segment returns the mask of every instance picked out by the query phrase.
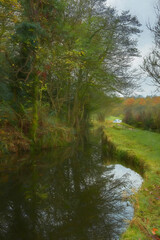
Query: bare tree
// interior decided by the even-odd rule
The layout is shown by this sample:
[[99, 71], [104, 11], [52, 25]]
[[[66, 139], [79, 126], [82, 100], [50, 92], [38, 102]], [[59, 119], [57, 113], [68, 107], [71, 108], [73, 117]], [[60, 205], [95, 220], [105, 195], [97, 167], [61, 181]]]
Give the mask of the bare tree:
[[152, 78], [152, 81], [155, 86], [159, 89], [160, 89], [160, 0], [158, 0], [157, 4], [155, 7], [155, 11], [157, 19], [156, 24], [153, 26], [150, 25], [150, 24], [147, 26], [149, 30], [153, 33], [154, 37], [154, 47], [150, 54], [145, 58], [144, 59], [143, 65], [142, 67], [144, 71], [148, 74], [148, 76]]

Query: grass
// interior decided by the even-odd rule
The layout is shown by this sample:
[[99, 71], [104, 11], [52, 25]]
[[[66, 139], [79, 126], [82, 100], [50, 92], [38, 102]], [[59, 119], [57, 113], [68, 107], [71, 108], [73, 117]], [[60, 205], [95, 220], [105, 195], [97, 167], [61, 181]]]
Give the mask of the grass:
[[117, 150], [117, 151], [122, 152], [126, 152], [130, 155], [134, 155], [137, 160], [142, 163], [145, 163], [146, 167], [145, 166], [144, 182], [139, 192], [134, 195], [131, 200], [133, 202], [135, 209], [135, 215], [133, 219], [130, 223], [129, 227], [123, 235], [121, 239], [130, 240], [139, 240], [160, 239], [160, 134], [152, 132], [142, 130], [134, 128], [126, 124], [113, 124], [112, 117], [103, 124], [105, 133], [110, 142], [112, 142]]
[[123, 116], [124, 115], [119, 115], [118, 117], [116, 116], [117, 117], [113, 116], [108, 116], [104, 119], [107, 121], [113, 121], [117, 119], [118, 119], [122, 120]]

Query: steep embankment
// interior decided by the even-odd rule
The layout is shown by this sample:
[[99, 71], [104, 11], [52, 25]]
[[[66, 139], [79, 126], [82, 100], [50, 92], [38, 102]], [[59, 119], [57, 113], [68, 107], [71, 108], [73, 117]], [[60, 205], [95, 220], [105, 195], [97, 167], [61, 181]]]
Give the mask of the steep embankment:
[[141, 164], [145, 167], [144, 182], [140, 191], [134, 195], [134, 196], [131, 200], [133, 201], [135, 209], [135, 214], [134, 218], [131, 222], [129, 227], [125, 234], [122, 237], [122, 239], [129, 240], [139, 240], [160, 239], [160, 175], [160, 134], [133, 128], [131, 126], [124, 124], [114, 124], [108, 121], [104, 125], [104, 131], [110, 143], [114, 144], [117, 153], [127, 152], [128, 155], [135, 156], [136, 161], [139, 161], [139, 167]]

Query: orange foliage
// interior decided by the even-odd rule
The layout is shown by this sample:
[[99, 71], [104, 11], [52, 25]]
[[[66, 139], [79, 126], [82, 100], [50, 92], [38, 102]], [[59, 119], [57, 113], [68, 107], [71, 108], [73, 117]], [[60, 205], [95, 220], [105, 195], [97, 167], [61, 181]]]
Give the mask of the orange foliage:
[[160, 131], [160, 96], [154, 96], [156, 97], [137, 98], [129, 98], [123, 101], [124, 108], [124, 121], [129, 124], [146, 129]]
[[140, 98], [139, 103], [139, 104], [144, 106], [145, 104], [146, 106], [146, 100], [144, 98]]
[[126, 98], [128, 99], [124, 100], [123, 105], [128, 106], [128, 107], [134, 105], [134, 104], [146, 106], [144, 105], [148, 106], [149, 105], [155, 105], [160, 104], [160, 96], [155, 96], [157, 97], [153, 97], [139, 98], [136, 99], [132, 98]]
[[129, 98], [124, 101], [124, 105], [129, 106], [134, 104], [135, 103], [135, 99], [133, 98]]

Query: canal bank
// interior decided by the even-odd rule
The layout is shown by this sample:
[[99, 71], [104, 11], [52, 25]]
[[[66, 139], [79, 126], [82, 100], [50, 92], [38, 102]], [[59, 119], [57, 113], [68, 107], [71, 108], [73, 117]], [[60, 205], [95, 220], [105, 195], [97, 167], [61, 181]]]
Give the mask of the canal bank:
[[160, 239], [160, 178], [160, 134], [142, 130], [136, 129], [126, 125], [122, 124], [114, 124], [108, 121], [103, 125], [104, 133], [110, 146], [114, 149], [114, 153], [119, 159], [125, 158], [129, 161], [131, 161], [140, 169], [142, 169], [144, 179], [144, 183], [138, 193], [134, 194], [131, 198], [132, 203], [134, 204], [135, 212], [134, 218], [133, 218], [127, 231], [123, 234], [122, 239], [129, 240], [139, 240]]
[[110, 159], [110, 154], [105, 154], [104, 149], [104, 142], [100, 137], [102, 132], [100, 130], [99, 133], [91, 134], [90, 139], [82, 138], [78, 139], [71, 146], [59, 147], [49, 150], [31, 153], [27, 155], [15, 156], [5, 156], [0, 166], [0, 239], [13, 240], [21, 239], [26, 240], [49, 240], [47, 239], [62, 240], [74, 239], [79, 240], [96, 240], [100, 239], [111, 240], [119, 240], [121, 236], [126, 229], [129, 221], [134, 217], [134, 210], [132, 204], [128, 201], [128, 196], [132, 194], [132, 188], [138, 189], [143, 181], [142, 177], [127, 166], [116, 161], [116, 159]]

